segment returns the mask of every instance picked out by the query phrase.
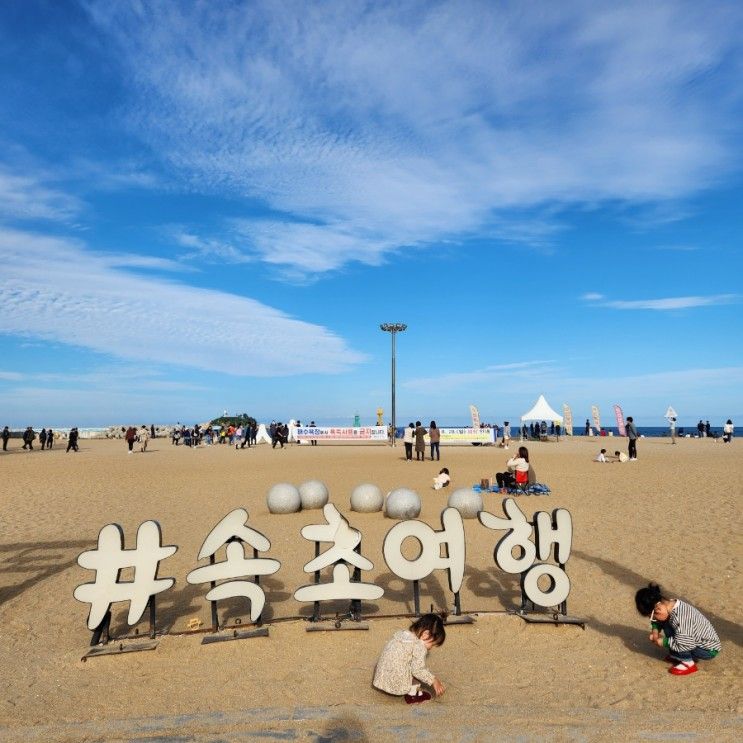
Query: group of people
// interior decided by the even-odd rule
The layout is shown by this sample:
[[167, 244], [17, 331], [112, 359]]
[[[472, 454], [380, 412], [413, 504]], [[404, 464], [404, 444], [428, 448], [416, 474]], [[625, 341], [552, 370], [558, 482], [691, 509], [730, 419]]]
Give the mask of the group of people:
[[[38, 436], [39, 449], [43, 450], [53, 448], [55, 435], [53, 429], [42, 428]], [[22, 435], [23, 444], [22, 449], [31, 451], [35, 448], [33, 445], [37, 438], [37, 435], [32, 426], [28, 426], [24, 431]], [[11, 437], [11, 433], [9, 427], [5, 426], [0, 436], [2, 439], [2, 450], [7, 452], [8, 443]]]
[[124, 438], [127, 444], [129, 454], [133, 453], [135, 443], [139, 443], [140, 452], [146, 452], [148, 443], [151, 435], [154, 435], [154, 426], [148, 427], [144, 424], [139, 428], [130, 425], [124, 432]]
[[[722, 646], [718, 635], [708, 618], [694, 606], [683, 600], [665, 594], [657, 584], [652, 582], [635, 593], [635, 605], [639, 615], [650, 619], [649, 642], [666, 652], [665, 661], [670, 664], [668, 671], [673, 676], [685, 676], [697, 672], [699, 660], [712, 660], [721, 652]], [[372, 683], [373, 687], [392, 696], [402, 697], [407, 705], [428, 702], [434, 694], [440, 697], [447, 688], [427, 667], [426, 661], [429, 650], [442, 646], [446, 638], [445, 615], [429, 613], [420, 617], [405, 630], [398, 630], [384, 646], [375, 667]], [[426, 686], [432, 690], [421, 689], [421, 685]]]
[[432, 420], [429, 425], [429, 429], [424, 428], [419, 420], [414, 423], [410, 422], [407, 428], [404, 429], [403, 438], [406, 461], [412, 461], [413, 448], [415, 447], [416, 461], [425, 461], [426, 447], [425, 437], [428, 435], [430, 448], [430, 460], [440, 460], [440, 431], [437, 426], [435, 421]]
[[[52, 428], [43, 428], [37, 435], [32, 426], [28, 426], [23, 432], [21, 438], [23, 442], [22, 450], [34, 451], [34, 442], [38, 440], [38, 450], [52, 450], [57, 435]], [[71, 451], [78, 452], [79, 431], [77, 427], [72, 427], [67, 435], [67, 452]], [[9, 427], [5, 425], [0, 436], [2, 443], [2, 450], [7, 451], [11, 433]]]

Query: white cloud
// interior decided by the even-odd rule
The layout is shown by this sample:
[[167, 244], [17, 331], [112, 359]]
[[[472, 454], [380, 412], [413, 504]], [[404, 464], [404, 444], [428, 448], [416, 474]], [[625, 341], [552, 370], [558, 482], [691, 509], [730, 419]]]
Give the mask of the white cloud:
[[473, 385], [495, 383], [510, 390], [514, 390], [514, 385], [518, 385], [519, 390], [525, 390], [534, 389], [541, 380], [552, 379], [557, 372], [554, 361], [548, 360], [535, 360], [499, 365], [492, 365], [481, 369], [465, 372], [456, 372], [430, 377], [418, 378], [407, 380], [399, 386], [411, 390], [430, 389], [440, 392], [466, 388]]
[[220, 240], [206, 239], [186, 231], [175, 230], [173, 236], [176, 243], [188, 251], [181, 256], [182, 260], [188, 260], [194, 257], [209, 258], [215, 258], [227, 263], [236, 264], [254, 262], [253, 257], [241, 251], [233, 244]]
[[492, 225], [495, 236], [514, 238], [513, 230], [499, 231], [512, 214], [576, 204], [662, 202], [698, 192], [741, 165], [730, 135], [738, 118], [740, 97], [734, 75], [725, 76], [740, 50], [736, 6], [690, 2], [628, 3], [598, 7], [584, 2], [540, 4], [536, 13], [520, 6], [472, 1], [428, 3], [275, 3], [257, 4], [89, 3], [91, 16], [115, 49], [136, 102], [129, 112], [130, 127], [194, 187], [260, 199], [291, 218], [240, 225], [251, 249], [263, 260], [309, 272], [330, 271], [353, 259], [374, 264], [401, 247], [461, 237]]
[[590, 292], [585, 294], [580, 297], [584, 300], [589, 301], [598, 301], [602, 299], [604, 295], [594, 292]]
[[664, 311], [676, 310], [710, 306], [733, 303], [739, 301], [739, 296], [735, 294], [722, 294], [707, 296], [690, 296], [640, 300], [608, 300], [600, 304], [605, 307], [622, 310], [641, 310]]
[[42, 177], [28, 173], [20, 175], [0, 166], [0, 218], [15, 220], [43, 219], [47, 220], [64, 221], [70, 220], [82, 210], [82, 203], [79, 199], [45, 184]]
[[[326, 328], [297, 320], [254, 300], [220, 291], [199, 288], [121, 270], [122, 257], [87, 252], [80, 243], [18, 231], [0, 230], [0, 246], [4, 263], [0, 281], [0, 332], [57, 341], [148, 363], [167, 363], [248, 376], [271, 376], [306, 373], [332, 373], [346, 370], [364, 358]], [[137, 260], [129, 260], [128, 266], [137, 265]]]

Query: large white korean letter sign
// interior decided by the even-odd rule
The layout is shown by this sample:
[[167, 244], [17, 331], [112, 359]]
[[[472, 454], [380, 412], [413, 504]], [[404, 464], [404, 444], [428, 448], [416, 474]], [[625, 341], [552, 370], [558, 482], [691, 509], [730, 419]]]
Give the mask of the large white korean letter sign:
[[[124, 531], [118, 524], [109, 524], [103, 527], [99, 533], [97, 549], [86, 551], [80, 554], [77, 561], [80, 567], [96, 571], [95, 582], [80, 585], [73, 592], [74, 597], [81, 602], [91, 604], [87, 627], [93, 631], [99, 626], [113, 602], [129, 600], [130, 604], [127, 621], [130, 626], [139, 621], [151, 597], [170, 588], [175, 582], [174, 578], [157, 579], [157, 575], [160, 561], [174, 554], [178, 546], [163, 546], [160, 525], [155, 521], [146, 521], [138, 528], [136, 548], [124, 550]], [[125, 568], [134, 568], [133, 580], [126, 582], [119, 582], [120, 571]]]
[[206, 595], [206, 600], [210, 601], [241, 596], [250, 599], [251, 621], [255, 622], [261, 615], [265, 602], [265, 595], [263, 589], [253, 581], [233, 579], [248, 576], [270, 575], [278, 571], [281, 565], [277, 560], [268, 558], [246, 558], [243, 543], [247, 543], [257, 551], [266, 551], [270, 549], [270, 542], [263, 534], [247, 526], [248, 514], [244, 508], [238, 508], [226, 515], [212, 530], [206, 538], [196, 559], [210, 558], [225, 544], [226, 560], [197, 568], [188, 573], [186, 579], [189, 584], [224, 581], [213, 587]]
[[373, 570], [373, 563], [355, 550], [361, 544], [361, 534], [358, 530], [351, 528], [347, 520], [342, 516], [334, 505], [329, 503], [322, 508], [327, 523], [304, 526], [300, 534], [309, 541], [333, 543], [331, 547], [304, 566], [304, 571], [308, 573], [317, 572], [333, 564], [333, 580], [329, 583], [319, 583], [302, 586], [295, 591], [294, 598], [301, 602], [311, 602], [341, 599], [358, 600], [375, 600], [383, 595], [384, 589], [373, 584], [351, 580], [349, 564], [364, 571]]
[[[509, 498], [503, 501], [503, 507], [506, 518], [499, 518], [486, 511], [479, 513], [479, 519], [483, 525], [494, 530], [507, 530], [507, 534], [499, 540], [494, 551], [495, 561], [499, 568], [510, 574], [522, 574], [522, 586], [527, 598], [536, 605], [544, 607], [556, 606], [566, 600], [570, 591], [570, 581], [563, 567], [569, 558], [572, 541], [572, 521], [570, 513], [565, 509], [555, 509], [551, 518], [548, 513], [540, 512], [535, 514], [536, 545], [531, 541], [532, 527], [513, 499]], [[550, 558], [552, 544], [555, 544], [555, 558], [559, 565], [534, 562], [537, 557], [542, 561]], [[550, 584], [546, 591], [539, 586], [539, 578], [547, 576]], [[518, 550], [518, 554], [514, 556], [514, 549]]]
[[[454, 508], [446, 508], [441, 515], [442, 531], [436, 531], [426, 523], [416, 520], [403, 521], [391, 528], [384, 539], [383, 550], [385, 560], [392, 573], [405, 580], [422, 580], [437, 569], [447, 569], [451, 592], [457, 593], [461, 587], [465, 564], [465, 542], [463, 521], [460, 513]], [[415, 539], [420, 543], [421, 551], [415, 559], [408, 559], [402, 553], [403, 542], [409, 538]], [[441, 555], [441, 544], [445, 545], [446, 556]]]

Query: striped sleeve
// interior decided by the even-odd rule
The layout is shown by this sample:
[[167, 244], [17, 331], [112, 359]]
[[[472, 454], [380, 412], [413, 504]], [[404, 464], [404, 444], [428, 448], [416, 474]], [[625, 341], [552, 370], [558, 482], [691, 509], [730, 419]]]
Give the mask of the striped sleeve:
[[669, 622], [673, 628], [674, 634], [667, 638], [669, 649], [681, 652], [688, 652], [697, 647], [717, 651], [721, 650], [721, 644], [718, 636], [708, 619], [694, 607], [679, 599], [676, 606], [669, 616]]

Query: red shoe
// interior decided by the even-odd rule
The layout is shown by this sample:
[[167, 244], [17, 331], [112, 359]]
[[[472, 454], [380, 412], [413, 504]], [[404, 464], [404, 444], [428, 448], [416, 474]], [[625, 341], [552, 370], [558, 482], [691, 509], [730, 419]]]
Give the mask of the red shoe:
[[426, 691], [419, 691], [417, 695], [414, 696], [407, 694], [404, 697], [406, 704], [414, 704], [421, 703], [427, 701], [431, 699], [431, 694]]
[[683, 663], [676, 666], [672, 666], [668, 671], [673, 675], [688, 675], [697, 672], [698, 668], [697, 664], [689, 665]]

